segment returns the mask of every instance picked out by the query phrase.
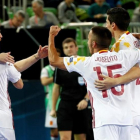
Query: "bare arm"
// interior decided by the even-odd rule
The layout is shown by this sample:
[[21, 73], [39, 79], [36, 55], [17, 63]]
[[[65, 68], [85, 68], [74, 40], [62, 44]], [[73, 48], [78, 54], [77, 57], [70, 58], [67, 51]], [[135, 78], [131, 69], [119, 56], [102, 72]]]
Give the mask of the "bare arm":
[[48, 78], [50, 77], [42, 77], [41, 80], [41, 82], [43, 86], [47, 86], [49, 84], [53, 82], [53, 77]]
[[22, 72], [27, 69], [39, 60], [39, 59], [44, 58], [48, 56], [48, 51], [47, 53], [48, 49], [47, 51], [47, 46], [43, 47], [43, 48], [40, 46], [36, 54], [33, 55], [27, 58], [16, 62], [14, 65], [19, 72]]
[[104, 78], [104, 80], [96, 80], [94, 84], [96, 85], [94, 86], [100, 90], [103, 90], [108, 89], [114, 86], [122, 84], [128, 83], [135, 80], [140, 77], [140, 68], [136, 66], [133, 67], [124, 75], [118, 78], [112, 78], [105, 76], [101, 75], [103, 76], [100, 76]]
[[60, 91], [60, 86], [58, 84], [54, 84], [52, 95], [52, 112], [51, 110], [50, 114], [52, 117], [56, 117], [56, 107], [57, 101], [59, 97]]
[[23, 87], [23, 83], [22, 79], [20, 79], [15, 83], [12, 84], [18, 89], [22, 89]]
[[49, 40], [48, 55], [49, 61], [52, 66], [65, 70], [66, 70], [66, 68], [63, 62], [63, 57], [59, 57], [59, 56], [56, 50], [54, 40], [55, 36], [57, 35], [60, 30], [61, 29], [57, 26], [51, 26], [49, 34]]
[[29, 68], [31, 66], [39, 60], [39, 56], [38, 58], [37, 54], [35, 54], [27, 58], [16, 62], [14, 65], [19, 72], [22, 72]]

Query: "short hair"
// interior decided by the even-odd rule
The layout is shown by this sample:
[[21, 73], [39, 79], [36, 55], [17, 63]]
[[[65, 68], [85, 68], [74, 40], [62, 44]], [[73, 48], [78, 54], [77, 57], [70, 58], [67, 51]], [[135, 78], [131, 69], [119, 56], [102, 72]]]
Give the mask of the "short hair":
[[108, 19], [110, 22], [111, 23], [113, 23], [114, 22], [120, 30], [126, 31], [129, 25], [130, 21], [130, 16], [128, 12], [124, 8], [118, 7], [114, 7], [116, 8], [112, 8], [107, 11]]
[[76, 41], [72, 38], [67, 38], [62, 42], [62, 46], [66, 43], [68, 43], [73, 42], [77, 48], [77, 44]]
[[35, 1], [36, 2], [42, 7], [44, 7], [44, 3], [43, 0], [33, 0], [32, 3], [32, 5]]
[[99, 48], [103, 49], [104, 48], [109, 48], [110, 44], [111, 44], [112, 36], [111, 32], [105, 27], [99, 26], [95, 26], [91, 29], [92, 33], [92, 40], [94, 40]]
[[25, 12], [22, 10], [18, 10], [15, 14], [15, 16], [22, 16], [20, 17], [25, 18]]

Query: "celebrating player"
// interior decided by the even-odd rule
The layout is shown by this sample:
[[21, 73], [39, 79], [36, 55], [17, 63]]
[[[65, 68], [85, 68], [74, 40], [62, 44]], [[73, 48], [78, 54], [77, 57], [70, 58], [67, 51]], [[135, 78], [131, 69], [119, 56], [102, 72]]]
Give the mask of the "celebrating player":
[[54, 41], [55, 36], [57, 35], [60, 30], [58, 26], [53, 26], [50, 28], [49, 39], [49, 45], [48, 52], [49, 60], [50, 64], [61, 69], [66, 70], [70, 72], [75, 71], [81, 74], [84, 78], [87, 84], [87, 88], [89, 93], [91, 104], [93, 108], [94, 113], [94, 117], [93, 125], [95, 126], [94, 131], [95, 140], [97, 139], [116, 140], [130, 140], [130, 130], [132, 123], [131, 105], [131, 101], [129, 85], [120, 85], [114, 88], [107, 90], [103, 91], [99, 91], [92, 85], [97, 78], [101, 79], [100, 74], [102, 73], [117, 77], [121, 76], [121, 74], [125, 74], [128, 70], [140, 60], [140, 53], [137, 49], [130, 51], [121, 51], [118, 53], [108, 51], [108, 48], [111, 42], [112, 36], [110, 32], [107, 28], [103, 27], [99, 27], [97, 26], [93, 27], [89, 33], [88, 38], [88, 44], [90, 52], [93, 55], [90, 57], [65, 57], [63, 58], [58, 56], [56, 52]]

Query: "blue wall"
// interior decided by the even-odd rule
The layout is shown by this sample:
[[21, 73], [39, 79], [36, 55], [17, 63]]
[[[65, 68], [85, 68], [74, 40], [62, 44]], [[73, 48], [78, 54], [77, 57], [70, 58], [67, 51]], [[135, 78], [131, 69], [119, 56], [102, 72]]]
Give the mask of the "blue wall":
[[12, 110], [14, 117], [14, 122], [16, 138], [18, 140], [50, 140], [50, 129], [44, 127], [45, 119], [45, 105], [44, 103], [45, 95], [43, 87], [38, 79], [35, 81], [25, 81], [24, 84], [24, 88], [21, 90], [16, 89], [10, 82], [9, 85], [9, 93], [11, 98], [12, 106]]

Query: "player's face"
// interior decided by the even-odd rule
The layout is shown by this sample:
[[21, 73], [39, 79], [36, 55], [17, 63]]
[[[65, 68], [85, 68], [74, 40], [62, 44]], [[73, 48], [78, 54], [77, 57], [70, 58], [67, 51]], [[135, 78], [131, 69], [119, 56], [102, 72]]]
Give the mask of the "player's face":
[[32, 5], [33, 11], [36, 15], [38, 15], [42, 9], [42, 7], [36, 2], [35, 1]]
[[74, 42], [71, 42], [63, 44], [63, 51], [66, 56], [70, 56], [77, 55], [78, 48], [79, 47], [75, 46]]
[[114, 31], [113, 33], [112, 24], [111, 26], [109, 19], [108, 21], [108, 16], [107, 14], [106, 23], [106, 27], [109, 29], [112, 34], [113, 37], [114, 35]]
[[3, 36], [2, 35], [0, 32], [0, 41], [1, 41]]
[[94, 52], [92, 46], [92, 31], [90, 31], [88, 35], [88, 45], [90, 53], [91, 54], [95, 53]]

